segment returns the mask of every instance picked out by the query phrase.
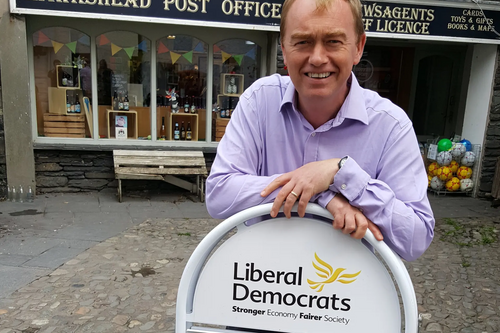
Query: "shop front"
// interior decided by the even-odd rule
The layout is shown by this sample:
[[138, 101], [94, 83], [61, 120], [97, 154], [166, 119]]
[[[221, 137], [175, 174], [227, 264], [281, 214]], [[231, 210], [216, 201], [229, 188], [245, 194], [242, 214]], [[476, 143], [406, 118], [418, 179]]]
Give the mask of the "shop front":
[[[176, 0], [159, 1], [145, 0], [10, 0], [10, 15], [6, 13], [0, 23], [7, 35], [1, 39], [7, 174], [9, 184], [37, 187], [38, 192], [66, 192], [94, 190], [115, 186], [112, 159], [112, 149], [179, 150], [202, 150], [210, 163], [241, 93], [259, 77], [277, 72], [287, 74], [280, 66], [278, 51], [279, 24], [282, 0], [263, 2], [244, 1]], [[425, 144], [439, 138], [465, 138], [481, 147], [475, 168], [477, 184], [476, 191], [486, 193], [500, 144], [498, 125], [498, 84], [495, 80], [500, 39], [493, 26], [500, 26], [500, 8], [494, 5], [447, 1], [435, 1], [398, 3], [364, 1], [363, 14], [368, 41], [362, 61], [354, 70], [362, 86], [377, 91], [406, 110], [411, 118], [420, 141]]]

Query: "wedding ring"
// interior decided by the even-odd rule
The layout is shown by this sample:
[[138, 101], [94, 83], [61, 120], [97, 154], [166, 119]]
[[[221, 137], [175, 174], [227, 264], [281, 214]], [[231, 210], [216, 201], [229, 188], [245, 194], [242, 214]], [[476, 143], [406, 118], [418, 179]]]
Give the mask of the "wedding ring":
[[297, 194], [293, 191], [289, 192], [296, 197], [297, 198], [298, 198], [298, 194]]

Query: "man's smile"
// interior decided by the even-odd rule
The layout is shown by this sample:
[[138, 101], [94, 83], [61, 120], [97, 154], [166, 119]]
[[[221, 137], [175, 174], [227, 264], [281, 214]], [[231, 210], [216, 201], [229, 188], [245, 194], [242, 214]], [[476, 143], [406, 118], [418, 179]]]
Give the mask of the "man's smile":
[[330, 76], [333, 73], [329, 72], [324, 72], [326, 73], [306, 73], [307, 76], [311, 78], [320, 79], [326, 78]]

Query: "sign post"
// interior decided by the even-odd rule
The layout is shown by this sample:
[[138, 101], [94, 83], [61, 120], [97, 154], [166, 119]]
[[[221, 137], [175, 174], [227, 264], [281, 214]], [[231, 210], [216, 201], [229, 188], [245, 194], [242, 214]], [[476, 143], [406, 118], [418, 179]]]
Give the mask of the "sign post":
[[[331, 224], [320, 217], [332, 220], [331, 215], [318, 205], [309, 204], [306, 212], [321, 218], [276, 218], [248, 226], [243, 223], [251, 218], [268, 215], [272, 204], [268, 204], [246, 210], [226, 220], [209, 233], [195, 250], [184, 271], [178, 291], [176, 332], [222, 332], [226, 330], [201, 327], [193, 327], [192, 323], [286, 332], [401, 332], [401, 308], [394, 282], [384, 265], [361, 241], [353, 239], [332, 228]], [[418, 332], [418, 318], [416, 300], [411, 281], [402, 261], [382, 242], [377, 242], [370, 232], [365, 238], [383, 258], [397, 282], [403, 302], [406, 333]], [[222, 238], [236, 226], [239, 230], [221, 245], [207, 261], [208, 256]]]

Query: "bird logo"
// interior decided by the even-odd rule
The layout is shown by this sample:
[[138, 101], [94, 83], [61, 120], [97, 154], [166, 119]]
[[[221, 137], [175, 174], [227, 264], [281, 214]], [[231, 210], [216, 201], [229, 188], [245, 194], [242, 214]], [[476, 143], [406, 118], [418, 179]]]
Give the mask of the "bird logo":
[[341, 274], [347, 269], [343, 268], [338, 268], [334, 271], [331, 265], [324, 261], [315, 253], [315, 261], [312, 262], [313, 267], [316, 269], [316, 275], [325, 280], [317, 282], [307, 279], [311, 289], [315, 289], [317, 292], [321, 292], [326, 284], [337, 282], [344, 284], [349, 284], [355, 281], [357, 276], [362, 272], [360, 271], [353, 274]]

